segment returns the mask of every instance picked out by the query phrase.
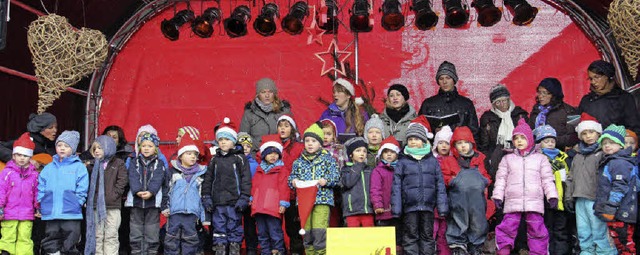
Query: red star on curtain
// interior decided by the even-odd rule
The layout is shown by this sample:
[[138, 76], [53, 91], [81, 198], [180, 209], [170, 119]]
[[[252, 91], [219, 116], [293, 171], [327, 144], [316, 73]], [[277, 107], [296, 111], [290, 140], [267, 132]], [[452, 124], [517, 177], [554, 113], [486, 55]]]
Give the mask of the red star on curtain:
[[[346, 51], [342, 51], [337, 47], [337, 43], [335, 39], [331, 41], [327, 51], [314, 53], [315, 56], [322, 61], [323, 64], [321, 72], [321, 76], [325, 75], [329, 72], [333, 70], [339, 73], [343, 76], [346, 75], [344, 62], [349, 58], [352, 52]], [[324, 58], [328, 56], [328, 60]]]

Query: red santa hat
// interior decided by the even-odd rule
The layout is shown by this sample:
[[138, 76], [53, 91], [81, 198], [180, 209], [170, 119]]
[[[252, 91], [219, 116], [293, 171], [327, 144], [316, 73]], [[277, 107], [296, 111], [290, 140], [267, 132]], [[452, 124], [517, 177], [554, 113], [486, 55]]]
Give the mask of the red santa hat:
[[216, 140], [223, 137], [228, 139], [236, 143], [238, 135], [236, 126], [235, 125], [228, 117], [223, 118], [223, 122], [216, 131]]
[[304, 227], [306, 223], [309, 218], [315, 204], [316, 197], [318, 192], [317, 181], [299, 181], [296, 184], [296, 190], [298, 206], [299, 216], [300, 216], [301, 228], [299, 232], [300, 235], [305, 235], [306, 233]]
[[178, 153], [178, 157], [179, 157], [184, 153], [188, 151], [195, 151], [199, 153], [201, 152], [201, 151], [194, 141], [192, 137], [189, 135], [185, 136], [183, 136], [178, 147], [179, 147]]
[[13, 154], [20, 154], [31, 157], [33, 156], [33, 152], [35, 148], [35, 144], [30, 136], [28, 132], [24, 132], [14, 143], [13, 148]]
[[581, 132], [585, 130], [593, 130], [601, 134], [603, 133], [602, 125], [599, 123], [597, 121], [594, 117], [585, 112], [581, 113], [580, 122], [575, 129], [579, 136]]
[[354, 86], [351, 82], [347, 80], [342, 78], [339, 78], [334, 81], [333, 86], [340, 85], [344, 87], [354, 98], [357, 105], [362, 105], [364, 102], [362, 98], [362, 90], [360, 86]]
[[283, 149], [283, 145], [282, 145], [280, 136], [277, 134], [272, 134], [268, 135], [262, 136], [262, 143], [259, 149], [261, 155], [266, 156], [264, 153], [267, 148], [272, 147], [276, 148], [278, 150], [279, 154], [282, 154]]
[[382, 144], [378, 151], [377, 156], [377, 158], [380, 158], [381, 154], [382, 154], [383, 150], [388, 149], [398, 153], [400, 152], [400, 147], [399, 142], [392, 136], [390, 136], [388, 137], [382, 141]]
[[290, 115], [284, 114], [278, 118], [277, 123], [278, 123], [283, 120], [284, 120], [288, 121], [293, 128], [297, 131], [298, 129], [296, 123], [293, 118]]

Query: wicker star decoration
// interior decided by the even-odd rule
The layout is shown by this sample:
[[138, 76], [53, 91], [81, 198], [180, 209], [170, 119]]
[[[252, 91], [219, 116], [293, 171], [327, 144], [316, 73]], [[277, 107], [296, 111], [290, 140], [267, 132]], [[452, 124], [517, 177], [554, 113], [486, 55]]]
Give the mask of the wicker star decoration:
[[[345, 61], [351, 56], [352, 52], [346, 51], [342, 51], [337, 47], [337, 43], [335, 39], [331, 41], [327, 51], [314, 53], [315, 56], [322, 61], [323, 65], [322, 64], [321, 77], [333, 70], [339, 73], [344, 76], [346, 74], [345, 69]], [[325, 60], [324, 56], [329, 56], [331, 60]], [[327, 66], [327, 62], [332, 63], [332, 65]]]

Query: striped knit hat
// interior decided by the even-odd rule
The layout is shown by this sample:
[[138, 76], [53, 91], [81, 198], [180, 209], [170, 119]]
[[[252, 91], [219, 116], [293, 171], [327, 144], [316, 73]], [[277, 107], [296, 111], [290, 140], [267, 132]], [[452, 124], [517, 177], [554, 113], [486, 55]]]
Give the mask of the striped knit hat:
[[194, 140], [200, 140], [200, 131], [196, 128], [192, 126], [185, 126], [180, 128], [179, 127], [178, 133], [181, 137], [182, 136], [186, 133], [190, 134], [191, 138]]
[[624, 126], [620, 125], [610, 124], [604, 131], [602, 135], [598, 140], [598, 143], [601, 144], [604, 139], [609, 139], [620, 145], [624, 148], [625, 144], [624, 143], [624, 138], [626, 134], [626, 131]]

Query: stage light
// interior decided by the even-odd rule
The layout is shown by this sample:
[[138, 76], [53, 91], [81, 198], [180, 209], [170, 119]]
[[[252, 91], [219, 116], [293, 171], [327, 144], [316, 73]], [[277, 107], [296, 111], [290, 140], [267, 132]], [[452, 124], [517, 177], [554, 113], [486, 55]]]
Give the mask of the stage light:
[[161, 31], [165, 37], [172, 41], [179, 39], [179, 28], [184, 24], [194, 19], [194, 15], [193, 11], [189, 10], [182, 10], [175, 14], [174, 17], [169, 20], [164, 19], [161, 23]]
[[251, 18], [250, 14], [250, 10], [248, 6], [244, 5], [240, 5], [234, 9], [230, 17], [224, 20], [224, 25], [226, 33], [232, 38], [239, 37], [243, 36], [247, 34], [247, 23]]
[[522, 26], [530, 24], [535, 18], [538, 12], [537, 8], [533, 7], [525, 0], [505, 0], [504, 2], [505, 6], [509, 9], [513, 16], [513, 20], [512, 21], [515, 25]]
[[273, 3], [269, 3], [264, 5], [261, 11], [261, 13], [256, 19], [253, 24], [255, 31], [259, 34], [263, 36], [271, 36], [276, 33], [276, 29], [275, 17], [279, 17], [278, 6]]
[[323, 2], [326, 7], [326, 11], [321, 11], [317, 17], [318, 27], [326, 31], [325, 34], [333, 34], [338, 32], [339, 21], [337, 17], [339, 10], [335, 1], [336, 0], [325, 0]]
[[501, 10], [496, 7], [492, 0], [476, 0], [472, 2], [471, 6], [476, 8], [477, 14], [478, 15], [477, 20], [480, 25], [486, 27], [492, 26], [501, 20], [502, 14]]
[[372, 24], [370, 20], [370, 3], [366, 0], [355, 0], [351, 11], [350, 24], [350, 28], [352, 32], [370, 32], [372, 29]]
[[411, 8], [415, 14], [415, 19], [414, 23], [417, 28], [424, 31], [436, 26], [438, 22], [438, 17], [431, 7], [431, 4], [429, 0], [413, 0], [412, 2], [413, 6]]
[[384, 29], [388, 31], [396, 31], [403, 27], [405, 20], [401, 10], [401, 3], [397, 0], [385, 0], [382, 5], [381, 11], [383, 15], [381, 19], [381, 24]]
[[213, 25], [221, 20], [221, 12], [217, 7], [212, 7], [207, 9], [191, 23], [192, 31], [198, 36], [202, 38], [210, 38], [214, 31]]
[[456, 28], [464, 26], [469, 20], [469, 15], [467, 11], [463, 6], [460, 0], [444, 0], [443, 4], [446, 12], [445, 17], [445, 22], [449, 27]]
[[293, 35], [297, 35], [301, 33], [304, 29], [303, 19], [309, 15], [308, 8], [308, 4], [302, 1], [298, 1], [290, 8], [289, 12], [281, 22], [282, 29], [287, 33]]

